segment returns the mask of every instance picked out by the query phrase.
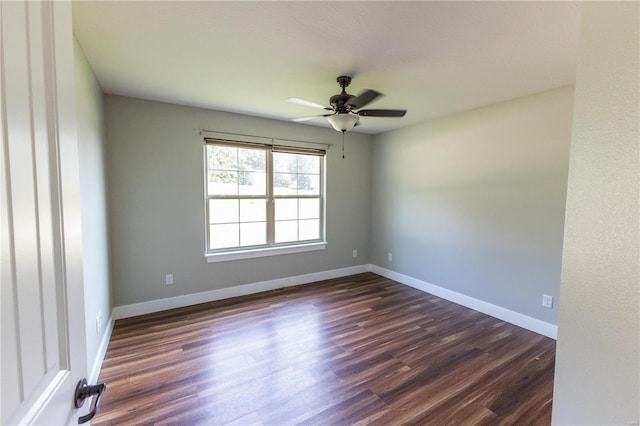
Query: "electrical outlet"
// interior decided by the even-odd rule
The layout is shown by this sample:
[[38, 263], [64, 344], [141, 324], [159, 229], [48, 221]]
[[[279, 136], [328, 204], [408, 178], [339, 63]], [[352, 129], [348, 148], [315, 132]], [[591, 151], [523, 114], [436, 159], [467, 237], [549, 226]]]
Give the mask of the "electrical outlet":
[[173, 274], [166, 274], [165, 279], [165, 284], [168, 285], [172, 285], [174, 283], [174, 279]]
[[547, 295], [543, 295], [542, 304], [542, 306], [549, 308], [552, 308], [553, 306], [553, 296]]
[[393, 257], [392, 253], [388, 253], [388, 261], [391, 261], [389, 262], [393, 261]]
[[358, 251], [355, 249], [354, 249], [352, 254], [354, 258], [357, 258], [358, 254]]
[[100, 332], [102, 321], [103, 318], [101, 312], [98, 312], [98, 314], [96, 317], [96, 334], [99, 334]]

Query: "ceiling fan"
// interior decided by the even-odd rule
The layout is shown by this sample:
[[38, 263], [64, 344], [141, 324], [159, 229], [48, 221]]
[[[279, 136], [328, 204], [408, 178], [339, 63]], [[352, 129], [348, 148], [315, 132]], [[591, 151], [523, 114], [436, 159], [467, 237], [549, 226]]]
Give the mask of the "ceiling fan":
[[374, 109], [360, 109], [382, 95], [382, 94], [374, 90], [368, 89], [356, 96], [347, 93], [345, 88], [351, 84], [352, 77], [348, 76], [339, 76], [336, 81], [341, 86], [342, 92], [331, 97], [329, 102], [331, 106], [329, 107], [308, 100], [297, 98], [289, 98], [288, 101], [325, 110], [332, 111], [322, 115], [297, 118], [292, 120], [298, 122], [310, 120], [317, 117], [326, 117], [330, 123], [337, 131], [344, 132], [351, 130], [354, 126], [358, 125], [359, 117], [402, 117], [406, 114], [406, 110]]

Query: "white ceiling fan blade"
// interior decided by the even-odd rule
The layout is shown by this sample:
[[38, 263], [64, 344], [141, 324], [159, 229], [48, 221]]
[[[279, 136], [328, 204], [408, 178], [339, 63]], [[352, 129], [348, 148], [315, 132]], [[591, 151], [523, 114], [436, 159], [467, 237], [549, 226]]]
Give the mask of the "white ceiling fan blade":
[[291, 119], [291, 121], [298, 122], [302, 122], [311, 120], [315, 118], [322, 117], [323, 117], [322, 115], [318, 116], [318, 115], [314, 116], [310, 116], [295, 118]]
[[325, 106], [315, 102], [299, 98], [288, 98], [287, 101], [311, 107], [322, 109], [329, 109], [329, 108]]

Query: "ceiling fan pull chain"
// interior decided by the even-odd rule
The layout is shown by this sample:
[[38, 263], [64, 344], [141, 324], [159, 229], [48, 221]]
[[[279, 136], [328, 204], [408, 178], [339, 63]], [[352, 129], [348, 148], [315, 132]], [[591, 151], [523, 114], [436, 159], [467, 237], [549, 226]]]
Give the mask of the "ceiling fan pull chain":
[[344, 151], [344, 142], [345, 132], [343, 129], [342, 134], [342, 156], [343, 160], [345, 158]]

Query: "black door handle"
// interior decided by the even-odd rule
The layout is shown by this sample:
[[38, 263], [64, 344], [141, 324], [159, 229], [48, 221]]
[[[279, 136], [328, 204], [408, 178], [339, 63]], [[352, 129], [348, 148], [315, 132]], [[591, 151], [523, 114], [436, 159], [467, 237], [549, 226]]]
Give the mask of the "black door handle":
[[79, 417], [78, 424], [82, 424], [92, 419], [96, 414], [99, 402], [103, 394], [106, 390], [106, 383], [88, 386], [86, 378], [81, 379], [76, 386], [74, 397], [74, 404], [75, 408], [79, 408], [83, 406], [85, 399], [97, 395], [93, 400], [90, 412], [87, 415]]

